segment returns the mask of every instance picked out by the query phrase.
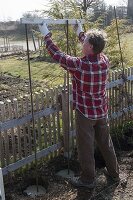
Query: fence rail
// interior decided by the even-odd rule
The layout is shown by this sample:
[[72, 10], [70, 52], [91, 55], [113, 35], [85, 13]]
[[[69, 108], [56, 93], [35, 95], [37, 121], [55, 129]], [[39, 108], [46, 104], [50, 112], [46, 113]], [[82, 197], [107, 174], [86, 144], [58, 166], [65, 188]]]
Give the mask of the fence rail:
[[[3, 174], [6, 174], [34, 161], [34, 135], [32, 127], [32, 120], [30, 98], [27, 94], [25, 96], [17, 99], [2, 101], [0, 103], [0, 160]], [[63, 86], [59, 86], [39, 93], [35, 93], [33, 98], [34, 100], [34, 109], [35, 129], [37, 137], [37, 158], [39, 159], [48, 155], [52, 153], [52, 157], [56, 155], [63, 144], [63, 138], [68, 138], [63, 135], [69, 134], [67, 132], [68, 125], [67, 122], [67, 117], [68, 115], [66, 107], [68, 105], [67, 99], [67, 95], [66, 91]], [[126, 79], [121, 77], [121, 71], [116, 71], [110, 72], [109, 78], [109, 82], [107, 85], [107, 93], [109, 100], [109, 116], [111, 128], [115, 128], [122, 124], [123, 122], [132, 118], [133, 114], [133, 66], [125, 70], [126, 75]], [[69, 127], [71, 138], [71, 149], [74, 145], [75, 125], [75, 114], [72, 107], [71, 97], [70, 100], [70, 122]], [[67, 146], [67, 143], [64, 144]]]

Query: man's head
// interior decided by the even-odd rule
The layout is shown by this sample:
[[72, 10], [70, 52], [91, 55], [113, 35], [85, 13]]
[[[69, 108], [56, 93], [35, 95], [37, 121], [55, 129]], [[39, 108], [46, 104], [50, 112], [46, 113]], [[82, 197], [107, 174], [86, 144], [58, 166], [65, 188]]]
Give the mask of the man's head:
[[106, 40], [106, 36], [105, 32], [97, 30], [90, 30], [92, 31], [88, 31], [86, 34], [86, 37], [83, 44], [83, 53], [84, 55], [93, 54], [98, 54], [102, 52], [105, 46]]

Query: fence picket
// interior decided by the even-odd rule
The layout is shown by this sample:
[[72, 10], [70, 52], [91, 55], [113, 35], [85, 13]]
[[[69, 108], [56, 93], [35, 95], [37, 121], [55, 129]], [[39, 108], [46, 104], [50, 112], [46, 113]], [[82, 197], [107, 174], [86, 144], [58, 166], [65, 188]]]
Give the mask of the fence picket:
[[[5, 132], [4, 130], [3, 138], [4, 136], [4, 141], [5, 151], [6, 165], [9, 165], [10, 161], [9, 145], [9, 138], [7, 130]], [[5, 105], [4, 103], [1, 112], [2, 110], [2, 121], [3, 123], [6, 119], [5, 106]]]
[[[16, 140], [18, 144], [17, 147], [18, 145], [18, 150], [15, 151], [18, 151], [18, 156], [20, 160], [21, 158], [21, 147], [20, 143], [21, 137], [21, 130], [20, 126], [17, 126], [16, 128], [16, 132], [15, 137], [16, 135]], [[14, 116], [12, 117], [18, 118], [19, 114], [18, 105], [19, 107], [18, 102], [18, 101], [15, 97], [13, 100], [14, 110]], [[14, 141], [15, 144], [13, 145], [16, 145], [16, 142]]]
[[[133, 79], [131, 82], [131, 100], [133, 106]], [[133, 66], [131, 69], [131, 74], [133, 77]], [[133, 121], [133, 113], [131, 113], [131, 118]]]
[[[132, 85], [131, 81], [128, 81], [127, 86], [127, 91], [128, 89], [127, 93], [128, 92], [127, 96], [128, 95], [127, 101], [127, 105], [131, 106], [130, 105], [132, 104], [131, 95], [131, 83]], [[132, 75], [131, 72], [131, 68], [127, 68], [127, 76], [131, 76]], [[131, 113], [130, 110], [127, 114], [126, 120], [133, 118], [131, 117]], [[126, 108], [126, 105], [125, 106]]]
[[[114, 104], [114, 108], [113, 112], [117, 112], [119, 105], [118, 101], [119, 103], [119, 89], [120, 88], [116, 87], [112, 90], [114, 90], [114, 101], [115, 99]], [[117, 70], [115, 70], [114, 73], [114, 80], [117, 80], [119, 75]], [[117, 128], [118, 127], [119, 119], [113, 121], [116, 123], [114, 123], [114, 127]]]
[[[28, 136], [27, 134], [28, 140], [29, 150], [29, 154], [32, 154], [32, 147], [33, 135], [31, 133], [31, 126], [30, 122], [27, 122], [27, 132]], [[25, 97], [26, 112], [27, 116], [30, 112], [29, 99], [29, 95], [25, 95], [24, 97]]]
[[[0, 155], [1, 167], [4, 167], [5, 166], [4, 153], [4, 145], [3, 147], [4, 139], [3, 134], [0, 130]], [[3, 111], [2, 111], [4, 106], [4, 102], [0, 101], [0, 106], [1, 116], [1, 120], [2, 122]]]
[[[26, 124], [23, 124], [22, 127], [21, 133], [22, 131], [21, 136], [21, 152], [23, 157], [26, 157], [28, 155], [27, 148], [27, 141], [26, 134], [27, 136], [26, 132], [26, 128], [27, 130]], [[21, 116], [24, 116], [25, 114], [24, 99], [25, 98], [21, 97], [21, 106], [20, 104], [21, 110]]]
[[[108, 89], [110, 90], [107, 90], [108, 98], [108, 102], [109, 110], [108, 108], [109, 116], [113, 115], [112, 114], [112, 100], [111, 95], [112, 89]], [[108, 81], [109, 82], [113, 81], [112, 80], [112, 75], [110, 71]], [[112, 128], [112, 120], [110, 120], [110, 128]]]
[[[15, 135], [14, 130], [15, 129], [11, 128], [11, 146], [13, 153], [13, 162], [17, 161], [16, 160], [16, 150]], [[10, 119], [13, 119], [14, 115], [13, 117], [13, 111], [12, 104], [11, 100], [8, 99], [7, 101], [8, 115]]]
[[[48, 141], [48, 146], [52, 145], [52, 136], [51, 123], [51, 115], [47, 116], [47, 120], [46, 118], [48, 125], [47, 129]], [[51, 101], [49, 92], [50, 94], [50, 91], [48, 90], [46, 90], [46, 103], [47, 107], [50, 107], [51, 103], [50, 104]]]
[[[56, 128], [55, 117], [55, 113], [53, 113], [52, 116], [52, 126], [53, 124], [52, 128], [53, 134], [52, 133], [53, 140], [53, 144], [56, 144], [57, 139], [56, 138]], [[55, 99], [55, 89], [51, 88], [50, 90], [51, 100], [51, 104], [56, 110]]]
[[[46, 126], [47, 120], [46, 122], [46, 117], [42, 117], [42, 120], [44, 132], [44, 148], [48, 147], [47, 146], [47, 131]], [[42, 92], [41, 90], [41, 109], [47, 108], [46, 107], [46, 95], [43, 90]]]
[[[70, 105], [70, 122], [71, 126], [70, 127], [70, 131], [73, 131], [74, 129], [74, 122], [75, 118], [74, 120], [73, 109], [73, 103], [71, 100]], [[71, 137], [71, 145], [73, 149], [74, 147], [74, 137]], [[70, 85], [70, 94], [72, 94], [72, 85]]]
[[[112, 88], [112, 95], [111, 93], [112, 97], [111, 95], [112, 99], [112, 113], [116, 112], [115, 111], [115, 101], [114, 103], [115, 97], [115, 88]], [[116, 120], [112, 119], [113, 124], [112, 122], [112, 128], [114, 129], [115, 128], [115, 124]], [[115, 79], [115, 75], [113, 71], [112, 73], [112, 81], [116, 80]]]
[[[37, 138], [39, 146], [40, 151], [42, 148], [42, 142], [41, 129], [41, 122], [39, 117], [36, 121], [37, 121]], [[35, 103], [36, 111], [39, 111], [39, 93], [37, 92], [35, 92]]]

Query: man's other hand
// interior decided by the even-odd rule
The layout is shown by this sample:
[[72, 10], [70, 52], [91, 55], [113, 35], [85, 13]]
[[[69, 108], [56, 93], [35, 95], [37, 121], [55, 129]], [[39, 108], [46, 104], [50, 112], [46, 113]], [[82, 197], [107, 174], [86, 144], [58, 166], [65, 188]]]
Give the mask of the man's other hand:
[[75, 32], [76, 32], [77, 36], [79, 36], [81, 32], [84, 32], [82, 26], [81, 22], [78, 20], [77, 21], [77, 25], [76, 23], [73, 27]]
[[50, 33], [50, 31], [49, 31], [46, 23], [44, 21], [43, 23], [39, 25], [39, 29], [41, 33], [44, 37]]

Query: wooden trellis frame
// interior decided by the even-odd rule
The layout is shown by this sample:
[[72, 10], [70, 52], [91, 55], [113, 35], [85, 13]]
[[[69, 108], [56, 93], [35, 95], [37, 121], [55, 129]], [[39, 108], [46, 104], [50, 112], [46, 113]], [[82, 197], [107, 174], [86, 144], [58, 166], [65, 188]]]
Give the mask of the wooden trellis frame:
[[62, 25], [67, 23], [67, 21], [69, 25], [72, 25], [77, 24], [77, 20], [78, 20], [82, 23], [80, 24], [84, 24], [85, 22], [85, 20], [83, 19], [51, 19], [37, 18], [21, 18], [20, 22], [23, 24], [31, 24], [33, 25], [38, 24], [42, 24], [44, 22], [49, 25], [50, 24]]

